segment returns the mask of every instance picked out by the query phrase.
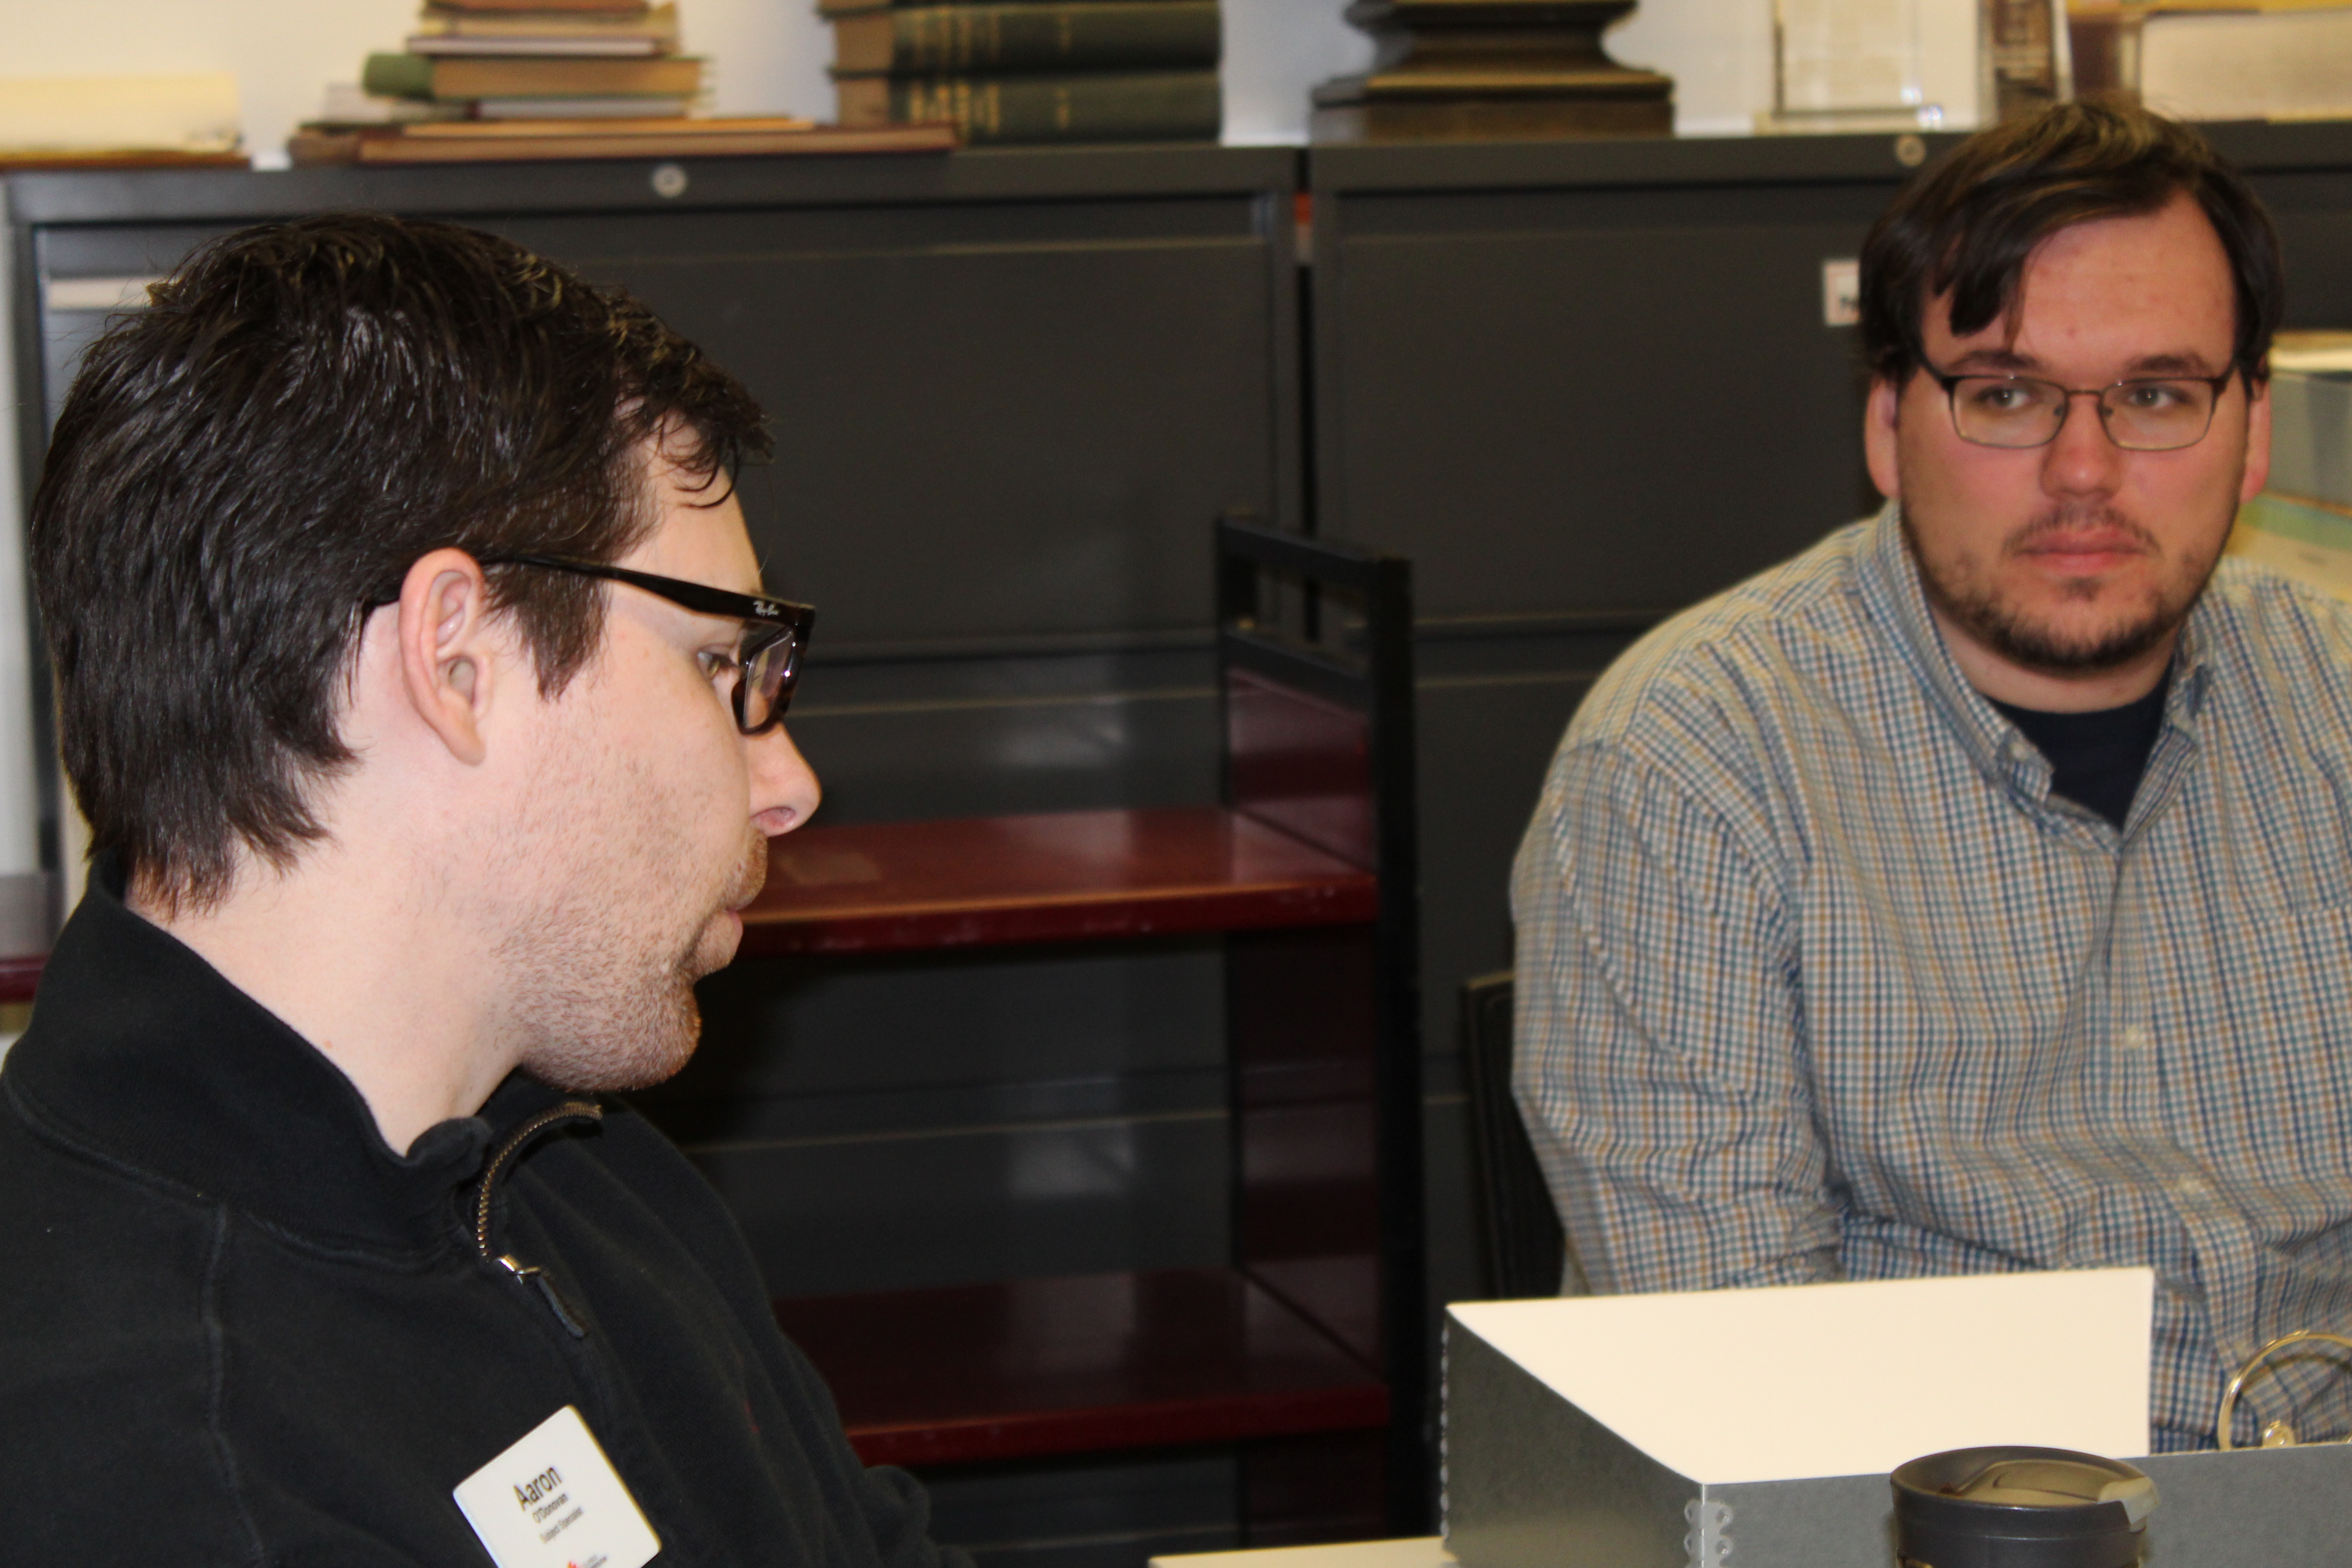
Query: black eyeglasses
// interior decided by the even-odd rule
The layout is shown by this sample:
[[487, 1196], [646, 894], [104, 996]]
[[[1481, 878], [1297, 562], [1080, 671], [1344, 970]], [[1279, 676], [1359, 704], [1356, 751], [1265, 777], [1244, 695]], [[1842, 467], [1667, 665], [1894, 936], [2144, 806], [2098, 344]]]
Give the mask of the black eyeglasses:
[[[734, 617], [747, 623], [743, 643], [730, 661], [738, 673], [730, 699], [738, 727], [746, 737], [762, 734], [781, 722], [799, 676], [802, 657], [809, 639], [815, 612], [812, 605], [761, 596], [746, 595], [708, 585], [586, 560], [560, 556], [519, 553], [477, 557], [482, 566], [523, 565], [609, 580], [635, 586], [697, 613]], [[396, 602], [400, 592], [397, 585], [370, 601], [374, 607]]]
[[2235, 368], [2212, 377], [2181, 376], [2130, 379], [2098, 388], [2071, 389], [2040, 378], [2007, 375], [1948, 374], [1929, 364], [1924, 366], [1946, 391], [1956, 433], [1972, 444], [2009, 449], [2036, 448], [2055, 439], [2077, 396], [2093, 396], [2107, 436], [2118, 448], [2135, 451], [2171, 451], [2197, 444], [2209, 432], [2221, 391], [2236, 373]]

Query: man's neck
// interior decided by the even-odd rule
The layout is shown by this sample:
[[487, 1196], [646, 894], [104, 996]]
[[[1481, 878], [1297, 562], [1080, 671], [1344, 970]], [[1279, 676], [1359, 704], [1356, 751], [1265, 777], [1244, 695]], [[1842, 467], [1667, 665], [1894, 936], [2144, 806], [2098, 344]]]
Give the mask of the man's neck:
[[475, 1112], [514, 1066], [482, 967], [446, 910], [436, 916], [426, 890], [387, 877], [354, 878], [345, 858], [322, 848], [282, 876], [246, 864], [228, 895], [206, 910], [173, 910], [134, 879], [126, 901], [131, 909], [185, 943], [232, 984], [301, 1035], [351, 1079], [369, 1106], [386, 1145], [403, 1154], [431, 1125]]
[[2180, 635], [2177, 629], [2124, 665], [2093, 671], [2052, 672], [2020, 664], [1989, 647], [1929, 601], [1929, 611], [1948, 651], [1967, 680], [1986, 698], [2019, 708], [2049, 712], [2086, 712], [2123, 707], [2147, 695], [2160, 683], [2170, 665]]

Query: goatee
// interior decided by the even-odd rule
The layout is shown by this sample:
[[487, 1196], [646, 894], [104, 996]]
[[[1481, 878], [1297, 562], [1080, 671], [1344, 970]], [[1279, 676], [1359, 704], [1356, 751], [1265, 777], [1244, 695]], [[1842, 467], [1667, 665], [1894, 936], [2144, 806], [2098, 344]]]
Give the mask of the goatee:
[[[2162, 584], [2152, 587], [2135, 614], [2085, 632], [2071, 634], [2031, 616], [1990, 582], [1969, 582], [1946, 570], [1923, 549], [1907, 512], [1901, 522], [1927, 597], [1933, 606], [1982, 645], [2013, 664], [2044, 674], [2063, 676], [2101, 673], [2127, 666], [2175, 635], [2193, 607], [2218, 561], [2220, 552], [2203, 564], [2184, 594], [2168, 595]], [[2053, 508], [2004, 539], [2000, 552], [2004, 563], [2045, 536], [2095, 528], [2121, 533], [2149, 556], [2161, 560], [2163, 548], [2145, 526], [2111, 505], [2090, 509]], [[2064, 589], [2066, 598], [2088, 602], [2110, 588], [2106, 583], [2087, 578]]]

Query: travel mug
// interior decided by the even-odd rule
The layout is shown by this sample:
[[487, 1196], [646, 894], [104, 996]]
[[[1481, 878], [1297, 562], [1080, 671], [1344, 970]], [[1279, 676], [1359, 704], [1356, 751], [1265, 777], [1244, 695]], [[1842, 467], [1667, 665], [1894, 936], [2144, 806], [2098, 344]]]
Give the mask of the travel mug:
[[1913, 1459], [1893, 1471], [1898, 1558], [1904, 1568], [2128, 1568], [2140, 1561], [2146, 1521], [2158, 1500], [2156, 1486], [2144, 1473], [2120, 1461], [2067, 1450], [2026, 1447], [1986, 1447], [1945, 1452]]

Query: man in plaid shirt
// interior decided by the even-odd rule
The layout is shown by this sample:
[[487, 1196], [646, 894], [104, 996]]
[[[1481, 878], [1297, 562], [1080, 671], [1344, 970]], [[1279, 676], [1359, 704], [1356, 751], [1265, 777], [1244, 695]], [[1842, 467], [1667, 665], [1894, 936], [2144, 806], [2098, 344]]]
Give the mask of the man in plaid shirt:
[[[1974, 137], [1906, 190], [1873, 229], [1861, 258], [1868, 458], [1886, 510], [1654, 631], [1600, 681], [1565, 735], [1517, 860], [1518, 1094], [1584, 1277], [1597, 1291], [1640, 1291], [2142, 1264], [2158, 1275], [2151, 1434], [2159, 1450], [2208, 1445], [2226, 1376], [2270, 1338], [2298, 1328], [2352, 1329], [2352, 607], [2219, 557], [2238, 505], [2263, 487], [2270, 447], [2265, 354], [2283, 306], [2278, 240], [2258, 200], [2192, 132], [2137, 110], [2069, 104]], [[2238, 1442], [2288, 1416], [2307, 1437], [2352, 1429], [2346, 1369], [2314, 1358], [2258, 1382], [2241, 1405]]]

